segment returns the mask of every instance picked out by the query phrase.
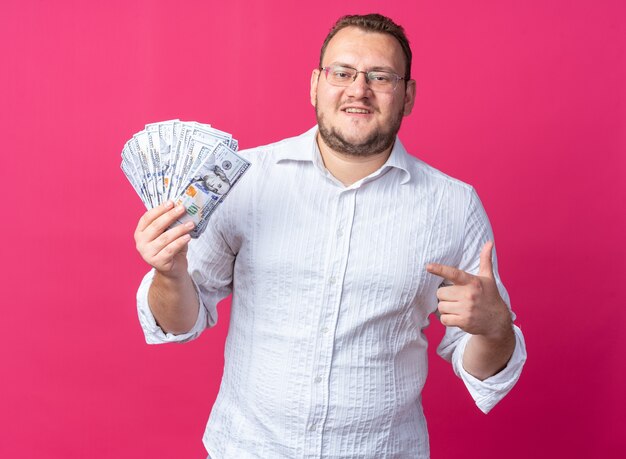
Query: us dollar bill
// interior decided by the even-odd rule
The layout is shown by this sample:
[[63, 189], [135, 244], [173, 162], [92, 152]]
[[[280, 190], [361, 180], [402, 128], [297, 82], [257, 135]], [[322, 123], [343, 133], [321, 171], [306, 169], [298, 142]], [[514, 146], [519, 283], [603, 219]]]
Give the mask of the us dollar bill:
[[122, 161], [121, 168], [133, 188], [148, 209], [158, 206], [167, 200], [172, 200], [185, 207], [186, 212], [173, 226], [193, 220], [195, 226], [190, 236], [197, 238], [206, 228], [210, 217], [235, 184], [250, 166], [250, 163], [237, 154], [238, 142], [229, 133], [216, 129], [210, 125], [196, 122], [187, 122], [174, 119], [157, 123], [151, 123], [127, 141], [122, 150]]
[[[215, 145], [204, 144], [199, 147], [200, 151], [199, 155], [204, 159], [194, 172], [190, 181], [184, 191], [175, 202], [184, 206], [187, 212], [173, 225], [182, 224], [192, 220], [195, 226], [190, 235], [196, 239], [206, 228], [210, 217], [218, 206], [225, 198], [235, 184], [248, 168], [250, 163], [244, 160], [225, 144], [220, 141]], [[196, 144], [202, 144], [198, 140]]]

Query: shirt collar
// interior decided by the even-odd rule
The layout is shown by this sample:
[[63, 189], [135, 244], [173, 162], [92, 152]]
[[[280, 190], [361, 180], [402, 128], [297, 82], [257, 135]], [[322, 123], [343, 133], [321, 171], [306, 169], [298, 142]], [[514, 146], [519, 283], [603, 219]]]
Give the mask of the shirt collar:
[[403, 173], [403, 178], [401, 182], [403, 184], [407, 183], [410, 180], [411, 176], [410, 160], [409, 155], [399, 138], [397, 135], [390, 155], [387, 161], [383, 166], [383, 167], [400, 169]]
[[[280, 148], [275, 158], [276, 163], [288, 161], [311, 162], [316, 165], [323, 168], [323, 165], [316, 140], [318, 129], [317, 125], [299, 136], [294, 138], [289, 148]], [[397, 135], [390, 155], [388, 159], [382, 167], [370, 176], [377, 176], [391, 168], [395, 168], [403, 171], [403, 178], [401, 182], [403, 184], [409, 181], [411, 177], [408, 154]]]

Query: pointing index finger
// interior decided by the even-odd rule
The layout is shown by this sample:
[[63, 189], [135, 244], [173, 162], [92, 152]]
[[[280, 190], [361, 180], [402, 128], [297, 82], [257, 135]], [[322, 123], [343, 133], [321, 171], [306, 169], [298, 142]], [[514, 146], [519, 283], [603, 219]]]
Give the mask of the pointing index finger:
[[494, 276], [493, 272], [492, 253], [493, 245], [493, 241], [487, 241], [484, 245], [481, 251], [480, 260], [479, 275], [491, 278], [495, 277]]
[[466, 272], [454, 267], [437, 263], [430, 263], [426, 265], [426, 270], [430, 273], [441, 277], [451, 282], [456, 285], [465, 285], [471, 282], [474, 276]]

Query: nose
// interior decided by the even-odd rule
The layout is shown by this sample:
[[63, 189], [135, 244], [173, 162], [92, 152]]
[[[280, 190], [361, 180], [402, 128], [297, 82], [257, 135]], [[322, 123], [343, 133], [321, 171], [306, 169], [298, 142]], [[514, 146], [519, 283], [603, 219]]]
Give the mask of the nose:
[[[347, 93], [355, 97], [362, 97], [370, 91], [369, 83], [367, 79], [367, 72], [363, 71], [357, 71], [352, 83], [346, 88]], [[363, 74], [362, 76], [359, 74]]]

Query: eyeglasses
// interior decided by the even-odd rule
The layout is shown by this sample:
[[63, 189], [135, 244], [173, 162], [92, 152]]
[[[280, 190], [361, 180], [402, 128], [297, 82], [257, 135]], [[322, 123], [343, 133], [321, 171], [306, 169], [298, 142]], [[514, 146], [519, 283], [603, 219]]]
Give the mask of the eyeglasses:
[[327, 80], [331, 85], [345, 87], [350, 86], [356, 79], [359, 73], [363, 73], [370, 88], [375, 92], [388, 93], [395, 91], [397, 85], [400, 80], [406, 79], [392, 72], [375, 70], [371, 71], [359, 71], [351, 67], [339, 66], [327, 66], [319, 68], [325, 72]]

